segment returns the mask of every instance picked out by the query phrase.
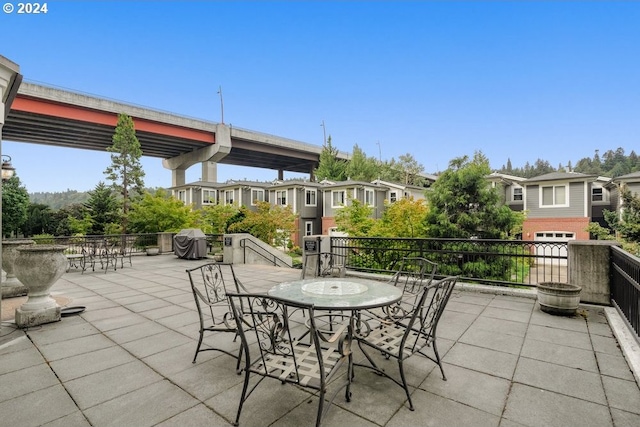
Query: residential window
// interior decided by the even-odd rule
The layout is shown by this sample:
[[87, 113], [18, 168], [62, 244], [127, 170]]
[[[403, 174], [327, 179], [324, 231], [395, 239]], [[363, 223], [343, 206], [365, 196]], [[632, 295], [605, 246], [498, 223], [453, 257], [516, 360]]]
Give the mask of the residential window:
[[260, 189], [252, 189], [251, 194], [251, 205], [256, 205], [258, 201], [259, 202], [265, 201], [264, 200], [264, 190]]
[[317, 190], [315, 189], [306, 189], [305, 194], [305, 206], [317, 206]]
[[523, 199], [523, 188], [521, 187], [515, 187], [513, 188], [512, 199], [514, 201], [522, 201]]
[[202, 192], [202, 204], [215, 204], [216, 202], [216, 191], [214, 190], [207, 190], [203, 189]]
[[389, 195], [389, 199], [390, 203], [394, 203], [396, 202], [398, 198], [397, 193], [396, 191], [390, 191]]
[[369, 206], [373, 206], [374, 204], [374, 191], [370, 189], [365, 189], [364, 193], [364, 197], [365, 205]]
[[313, 235], [313, 222], [309, 221], [308, 221], [306, 222], [305, 223], [305, 236], [309, 236]]
[[285, 190], [279, 190], [277, 191], [276, 192], [276, 205], [285, 206], [287, 205], [287, 191]]
[[604, 192], [602, 187], [592, 187], [592, 201], [596, 202], [597, 201], [604, 201]]
[[228, 205], [233, 205], [234, 203], [234, 191], [232, 190], [226, 190], [225, 193], [225, 204]]
[[544, 207], [551, 207], [568, 206], [567, 199], [567, 185], [559, 185], [557, 186], [547, 186], [541, 187], [541, 205]]
[[332, 191], [332, 206], [333, 208], [342, 207], [345, 205], [346, 198], [346, 194], [345, 190], [338, 190], [336, 191]]
[[177, 193], [177, 197], [181, 202], [186, 204], [186, 190], [179, 190]]

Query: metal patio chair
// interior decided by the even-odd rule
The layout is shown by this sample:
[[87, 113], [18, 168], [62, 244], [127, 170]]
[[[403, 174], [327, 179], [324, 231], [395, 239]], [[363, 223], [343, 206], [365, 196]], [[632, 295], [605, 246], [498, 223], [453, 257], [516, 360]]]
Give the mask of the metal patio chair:
[[[275, 379], [284, 384], [291, 384], [319, 391], [319, 400], [316, 418], [316, 426], [320, 427], [322, 418], [325, 412], [324, 407], [328, 381], [335, 376], [344, 362], [348, 360], [346, 382], [331, 396], [330, 403], [340, 391], [346, 387], [345, 397], [348, 402], [351, 397], [350, 385], [352, 374], [351, 334], [336, 335], [334, 342], [324, 342], [315, 326], [314, 305], [299, 303], [259, 294], [229, 294], [245, 356], [245, 363], [242, 369], [245, 374], [243, 388], [234, 425], [238, 425], [244, 403], [260, 383], [267, 377]], [[296, 333], [295, 328], [300, 326], [298, 322], [291, 320], [292, 313], [303, 311], [308, 319], [310, 340], [303, 342], [295, 337]], [[250, 377], [262, 377], [249, 388]], [[274, 400], [278, 400], [278, 393], [273, 393]]]
[[95, 271], [95, 266], [96, 262], [99, 262], [100, 256], [100, 246], [98, 241], [88, 241], [83, 243], [81, 249], [82, 258], [80, 261], [81, 265], [82, 273], [91, 266], [92, 271]]
[[124, 267], [125, 262], [129, 262], [128, 263], [131, 267], [132, 265], [133, 243], [127, 242], [123, 245], [118, 247], [117, 257], [120, 259], [121, 268], [125, 268]]
[[[238, 329], [227, 296], [227, 291], [239, 293], [249, 293], [237, 278], [231, 264], [226, 264], [211, 262], [206, 264], [186, 270], [189, 278], [192, 291], [199, 317], [199, 337], [198, 342], [192, 363], [195, 363], [199, 352], [208, 351], [219, 351], [237, 359], [237, 370], [239, 370], [240, 363], [242, 356], [242, 346], [237, 355], [223, 348], [210, 346], [202, 348], [205, 331], [216, 333], [221, 332], [234, 333], [234, 342]], [[226, 277], [222, 270], [227, 272]]]
[[[404, 371], [404, 361], [417, 352], [437, 364], [445, 382], [446, 378], [436, 344], [436, 332], [439, 321], [456, 283], [458, 277], [447, 277], [422, 288], [418, 302], [407, 317], [397, 318], [390, 318], [386, 316], [377, 319], [377, 326], [364, 328], [361, 324], [356, 330], [355, 337], [370, 365], [356, 364], [373, 370], [377, 373], [390, 379], [404, 389], [408, 400], [410, 411], [414, 409]], [[398, 363], [400, 381], [389, 375], [375, 363], [365, 348], [369, 348], [381, 353], [387, 359], [395, 359]], [[428, 347], [433, 347], [433, 357], [423, 351]], [[370, 322], [372, 318], [359, 321]]]
[[428, 286], [434, 279], [437, 268], [437, 264], [422, 257], [403, 257], [398, 268], [388, 283], [403, 290], [403, 296], [401, 301], [394, 305], [386, 307], [383, 309], [389, 317], [406, 317], [407, 315], [417, 303], [425, 286]]
[[105, 239], [98, 250], [99, 255], [98, 259], [100, 263], [101, 269], [105, 269], [105, 274], [111, 265], [114, 271], [118, 270], [117, 269], [118, 257], [118, 249], [116, 245], [108, 242]]
[[[341, 278], [346, 277], [346, 256], [335, 254], [328, 252], [321, 252], [317, 253], [306, 253], [304, 257], [301, 279], [306, 279], [324, 277], [336, 277]], [[337, 327], [351, 317], [350, 314], [346, 314], [339, 312], [330, 311], [325, 314], [316, 314], [316, 323], [323, 326], [318, 327], [325, 333], [332, 334]]]

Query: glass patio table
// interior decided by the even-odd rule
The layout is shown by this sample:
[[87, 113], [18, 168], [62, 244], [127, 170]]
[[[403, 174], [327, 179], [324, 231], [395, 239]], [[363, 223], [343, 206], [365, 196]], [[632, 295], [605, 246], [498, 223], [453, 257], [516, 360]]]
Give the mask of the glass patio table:
[[316, 310], [348, 310], [355, 311], [386, 306], [399, 301], [402, 296], [402, 290], [387, 283], [359, 278], [311, 278], [280, 283], [268, 291], [268, 295], [313, 305]]

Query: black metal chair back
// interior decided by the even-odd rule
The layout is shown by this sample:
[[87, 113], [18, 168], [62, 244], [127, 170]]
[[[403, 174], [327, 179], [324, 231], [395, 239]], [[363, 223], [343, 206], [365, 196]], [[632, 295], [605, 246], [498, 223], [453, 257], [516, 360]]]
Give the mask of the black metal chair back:
[[[414, 410], [405, 376], [403, 365], [403, 361], [412, 355], [418, 353], [432, 361], [439, 366], [443, 379], [446, 380], [441, 360], [436, 343], [436, 332], [439, 321], [456, 283], [458, 277], [446, 277], [423, 288], [418, 301], [408, 317], [396, 318], [383, 317], [376, 319], [359, 319], [361, 323], [359, 328], [360, 334], [356, 336], [360, 347], [370, 365], [363, 365], [390, 379], [404, 388], [411, 410]], [[389, 375], [377, 366], [373, 359], [367, 352], [364, 347], [370, 347], [381, 353], [387, 358], [392, 358], [398, 361], [401, 380], [399, 381]], [[433, 357], [423, 351], [428, 347], [433, 347]], [[377, 321], [377, 325], [370, 326]]]
[[192, 291], [199, 317], [199, 339], [193, 360], [195, 364], [199, 352], [212, 350], [219, 351], [237, 358], [239, 367], [241, 356], [241, 348], [238, 355], [233, 354], [226, 350], [219, 347], [202, 347], [205, 332], [228, 332], [237, 334], [237, 328], [227, 296], [227, 290], [238, 293], [247, 291], [238, 280], [231, 264], [226, 264], [211, 262], [200, 266], [186, 270], [189, 278]]
[[381, 308], [387, 317], [398, 319], [408, 317], [413, 310], [413, 307], [418, 304], [421, 295], [424, 288], [433, 282], [437, 268], [437, 264], [421, 257], [405, 257], [401, 261], [397, 270], [388, 283], [403, 290], [403, 294], [402, 298], [398, 303]]
[[422, 257], [404, 257], [401, 261], [398, 268], [392, 277], [389, 283], [397, 287], [402, 287], [404, 294], [419, 295], [425, 286], [427, 286], [434, 278], [437, 268], [437, 264]]
[[[297, 303], [260, 294], [234, 294], [228, 293], [246, 357], [244, 366], [245, 378], [236, 419], [234, 424], [238, 425], [244, 403], [263, 379], [269, 377], [287, 383], [314, 389], [319, 391], [319, 401], [315, 425], [320, 427], [328, 382], [336, 373], [345, 360], [349, 360], [346, 381], [343, 387], [339, 387], [332, 399], [342, 388], [346, 387], [345, 397], [348, 401], [351, 396], [350, 390], [351, 364], [350, 336], [345, 334], [335, 346], [321, 341], [314, 320], [314, 310], [312, 305]], [[308, 320], [310, 339], [303, 342], [296, 338], [299, 334], [295, 329], [301, 327], [300, 322], [291, 319], [293, 315], [300, 316], [302, 311]], [[249, 389], [249, 384], [251, 375], [262, 377]], [[257, 341], [257, 345], [249, 345]]]

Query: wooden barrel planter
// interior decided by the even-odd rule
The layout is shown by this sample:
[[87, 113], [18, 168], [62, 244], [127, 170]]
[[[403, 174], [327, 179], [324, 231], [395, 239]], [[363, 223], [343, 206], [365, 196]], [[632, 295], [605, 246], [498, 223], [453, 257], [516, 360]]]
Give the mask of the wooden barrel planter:
[[573, 284], [554, 282], [544, 282], [537, 285], [538, 302], [542, 311], [550, 314], [570, 316], [575, 314], [580, 301], [580, 297], [581, 287]]

